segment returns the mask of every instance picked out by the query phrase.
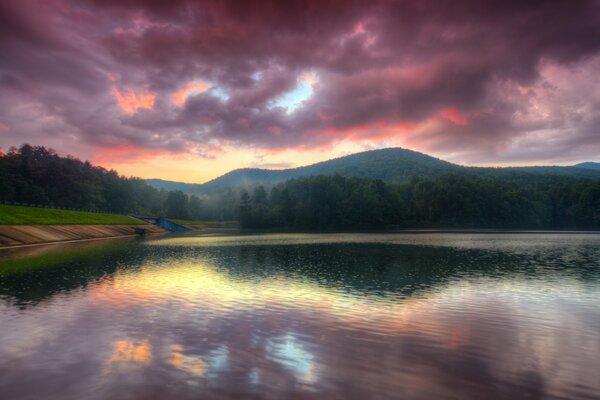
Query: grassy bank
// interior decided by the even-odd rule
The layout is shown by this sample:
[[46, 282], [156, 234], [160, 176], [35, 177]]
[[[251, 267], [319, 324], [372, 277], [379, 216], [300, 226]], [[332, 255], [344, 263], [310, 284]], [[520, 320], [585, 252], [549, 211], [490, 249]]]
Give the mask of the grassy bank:
[[96, 225], [134, 225], [143, 224], [143, 222], [129, 216], [114, 214], [85, 212], [32, 207], [5, 205], [0, 205], [0, 225]]

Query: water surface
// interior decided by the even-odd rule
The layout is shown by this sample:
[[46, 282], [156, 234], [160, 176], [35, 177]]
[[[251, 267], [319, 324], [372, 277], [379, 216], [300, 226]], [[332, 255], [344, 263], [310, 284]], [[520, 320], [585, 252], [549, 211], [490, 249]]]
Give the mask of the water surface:
[[289, 399], [444, 398], [477, 399], [600, 398], [600, 235], [588, 234], [350, 234], [175, 237], [152, 240], [117, 240], [0, 251], [0, 399], [181, 399], [214, 398]]

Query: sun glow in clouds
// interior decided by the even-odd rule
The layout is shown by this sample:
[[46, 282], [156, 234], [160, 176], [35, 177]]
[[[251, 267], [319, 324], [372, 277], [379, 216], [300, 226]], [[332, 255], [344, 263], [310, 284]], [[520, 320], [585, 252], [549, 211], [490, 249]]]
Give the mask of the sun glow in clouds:
[[211, 88], [211, 85], [205, 82], [195, 81], [190, 81], [183, 87], [174, 93], [173, 93], [171, 97], [172, 101], [176, 106], [181, 107], [184, 105], [187, 98], [192, 95], [199, 94], [205, 92]]
[[439, 115], [444, 118], [456, 125], [463, 126], [467, 126], [468, 124], [467, 118], [464, 115], [459, 109], [453, 107], [449, 107], [440, 111]]
[[120, 108], [127, 113], [131, 114], [136, 112], [139, 109], [154, 109], [156, 94], [146, 89], [140, 92], [136, 92], [130, 89], [123, 91], [119, 90], [116, 86], [113, 86], [112, 91]]
[[[181, 151], [168, 162], [166, 157], [149, 165], [146, 157], [118, 172], [160, 179], [206, 181], [253, 162], [251, 151], [271, 152], [265, 163], [279, 163], [272, 151], [297, 152], [296, 166], [340, 156], [340, 145], [358, 150], [400, 145], [458, 163], [472, 165], [571, 164], [600, 157], [600, 135], [596, 134], [600, 112], [599, 91], [600, 49], [597, 38], [599, 19], [596, 1], [523, 3], [521, 8], [496, 0], [493, 7], [481, 7], [469, 1], [458, 12], [435, 2], [423, 9], [419, 0], [356, 2], [342, 10], [314, 1], [303, 2], [302, 13], [290, 2], [256, 2], [248, 16], [238, 2], [163, 2], [131, 1], [114, 8], [110, 2], [40, 1], [40, 7], [28, 7], [17, 1], [1, 2], [13, 45], [3, 46], [0, 70], [0, 146], [6, 149], [24, 142], [53, 147], [60, 153], [86, 159], [122, 146]], [[234, 152], [226, 159], [224, 150], [215, 161], [199, 160], [181, 163], [180, 156], [197, 146], [209, 144]], [[384, 137], [362, 133], [363, 127], [381, 123], [414, 123], [417, 128]], [[95, 16], [68, 23], [73, 16]], [[546, 20], [561, 21], [553, 25], [541, 23]], [[525, 40], [520, 40], [523, 32], [532, 34]]]

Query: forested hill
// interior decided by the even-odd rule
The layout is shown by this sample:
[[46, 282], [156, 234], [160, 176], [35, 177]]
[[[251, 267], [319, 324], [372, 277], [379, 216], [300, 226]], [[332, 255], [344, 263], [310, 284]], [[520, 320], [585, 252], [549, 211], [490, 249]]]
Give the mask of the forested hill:
[[[13, 202], [85, 210], [160, 215], [181, 219], [210, 220], [240, 220], [243, 228], [303, 229], [338, 229], [387, 228], [394, 226], [405, 228], [497, 228], [532, 229], [600, 229], [600, 171], [568, 167], [492, 168], [466, 168], [421, 154], [400, 149], [391, 149], [362, 153], [301, 168], [282, 171], [246, 170], [234, 171], [220, 181], [233, 183], [242, 180], [249, 186], [220, 190], [199, 196], [190, 195], [178, 190], [169, 191], [153, 188], [140, 178], [129, 178], [72, 157], [61, 157], [53, 151], [40, 146], [24, 145], [5, 154], [0, 153], [0, 202]], [[255, 185], [256, 180], [270, 185]]]
[[582, 163], [577, 164], [573, 167], [575, 167], [583, 169], [596, 170], [600, 171], [600, 163], [596, 162], [584, 162]]
[[6, 154], [0, 153], [0, 202], [27, 204], [82, 210], [159, 215], [182, 219], [199, 219], [200, 199], [196, 196], [177, 191], [158, 190], [139, 178], [129, 178], [121, 176], [115, 171], [102, 168], [69, 156], [61, 157], [54, 151], [41, 146], [32, 146], [24, 143], [19, 149], [13, 148]]
[[451, 173], [487, 177], [495, 177], [513, 180], [528, 180], [534, 175], [552, 175], [585, 178], [600, 178], [600, 169], [596, 170], [588, 167], [572, 167], [550, 166], [497, 168], [465, 167], [442, 160], [417, 152], [400, 148], [389, 148], [362, 152], [298, 168], [279, 170], [253, 169], [237, 169], [204, 184], [179, 183], [160, 180], [148, 180], [149, 184], [157, 188], [176, 189], [194, 193], [216, 193], [229, 188], [260, 185], [270, 186], [295, 178], [322, 175], [338, 175], [348, 177], [358, 177], [380, 179], [388, 183], [404, 183], [415, 177], [423, 178], [441, 176]]

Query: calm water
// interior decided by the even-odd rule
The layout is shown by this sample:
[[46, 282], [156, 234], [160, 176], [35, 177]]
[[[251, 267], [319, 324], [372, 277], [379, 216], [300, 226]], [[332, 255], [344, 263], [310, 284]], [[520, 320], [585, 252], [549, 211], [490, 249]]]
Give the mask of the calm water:
[[176, 237], [142, 241], [122, 240], [0, 251], [0, 399], [208, 399], [214, 398], [263, 399], [441, 399], [532, 399], [545, 398], [600, 399], [600, 234], [326, 234], [322, 235], [269, 235], [234, 237]]

